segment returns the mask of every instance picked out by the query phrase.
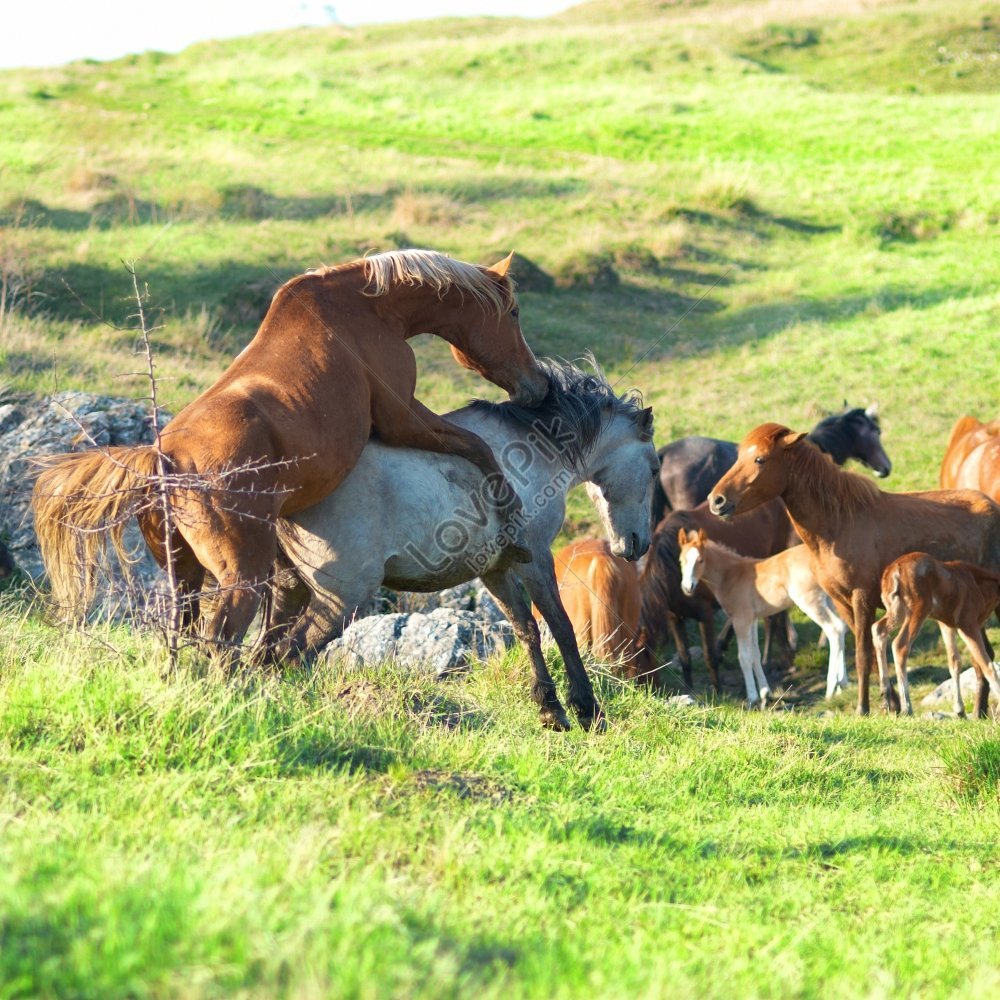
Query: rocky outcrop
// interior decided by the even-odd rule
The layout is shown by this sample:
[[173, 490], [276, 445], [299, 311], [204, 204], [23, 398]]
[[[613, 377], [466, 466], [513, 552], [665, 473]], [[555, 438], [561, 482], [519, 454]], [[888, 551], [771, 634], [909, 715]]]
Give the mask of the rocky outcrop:
[[406, 668], [439, 676], [465, 669], [472, 660], [484, 658], [513, 644], [513, 630], [507, 622], [487, 623], [470, 611], [440, 607], [427, 614], [397, 612], [358, 619], [347, 628], [341, 637], [328, 644], [324, 652], [324, 658], [352, 666], [375, 665], [391, 660]]
[[[147, 444], [152, 442], [152, 427], [148, 405], [141, 402], [81, 392], [68, 391], [44, 398], [0, 396], [0, 532], [5, 538], [16, 566], [36, 580], [43, 576], [44, 570], [38, 548], [30, 506], [32, 490], [39, 471], [35, 458], [72, 451], [83, 451], [98, 446]], [[126, 542], [138, 559], [132, 568], [136, 597], [147, 593], [161, 574], [145, 547], [134, 523], [126, 532]], [[119, 574], [110, 582], [115, 591], [123, 585]]]
[[[955, 683], [950, 677], [921, 700], [921, 705], [930, 710], [941, 709], [951, 710], [954, 704]], [[976, 673], [973, 667], [969, 667], [959, 675], [963, 700], [969, 711], [974, 702], [977, 685]], [[994, 704], [998, 702], [998, 695], [990, 684], [990, 702]]]

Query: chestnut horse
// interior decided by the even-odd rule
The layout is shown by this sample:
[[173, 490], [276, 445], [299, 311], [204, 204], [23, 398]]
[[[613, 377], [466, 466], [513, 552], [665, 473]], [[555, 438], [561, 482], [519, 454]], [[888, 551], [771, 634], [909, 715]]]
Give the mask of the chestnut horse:
[[[746, 512], [779, 496], [784, 500], [793, 524], [810, 551], [816, 578], [854, 634], [859, 685], [858, 714], [869, 713], [869, 683], [874, 654], [871, 630], [880, 603], [882, 570], [895, 558], [918, 548], [940, 559], [960, 559], [992, 569], [1000, 569], [1000, 507], [978, 491], [958, 490], [898, 494], [884, 493], [864, 477], [840, 469], [800, 434], [776, 423], [766, 423], [752, 430], [741, 443], [736, 464], [716, 485], [708, 502], [713, 512], [724, 518]], [[880, 680], [884, 706], [899, 710], [899, 700], [889, 678]]]
[[[718, 651], [714, 628], [715, 597], [705, 585], [698, 586], [692, 595], [686, 595], [681, 586], [678, 531], [703, 529], [707, 536], [746, 556], [763, 559], [786, 549], [791, 532], [789, 519], [782, 503], [777, 500], [731, 523], [724, 523], [710, 513], [706, 503], [692, 509], [671, 512], [657, 527], [639, 579], [641, 606], [636, 675], [656, 687], [663, 687], [655, 654], [665, 644], [668, 632], [675, 644], [682, 668], [683, 683], [689, 691], [693, 685], [691, 657], [686, 634], [686, 620], [693, 619], [699, 622], [704, 656], [715, 692], [722, 691], [718, 670]], [[765, 659], [770, 646], [771, 618], [766, 623]]]
[[638, 575], [635, 564], [613, 554], [607, 541], [598, 539], [585, 539], [573, 542], [557, 552], [554, 557], [560, 598], [571, 622], [579, 646], [590, 648], [598, 658], [621, 663], [630, 677], [635, 675], [636, 640], [639, 628], [640, 598]]
[[[168, 471], [172, 561], [181, 593], [192, 598], [188, 618], [197, 614], [195, 598], [209, 575], [219, 586], [203, 630], [206, 639], [227, 644], [239, 643], [256, 611], [277, 552], [276, 520], [311, 506], [332, 492], [351, 470], [374, 430], [382, 442], [463, 457], [488, 477], [493, 502], [510, 519], [517, 510], [516, 496], [504, 479], [493, 453], [478, 436], [437, 416], [415, 399], [416, 360], [406, 340], [420, 333], [434, 333], [448, 342], [457, 361], [498, 385], [526, 406], [539, 403], [549, 384], [522, 336], [508, 258], [491, 268], [477, 267], [428, 250], [401, 250], [302, 274], [279, 288], [257, 334], [216, 383], [183, 410], [161, 432], [163, 463]], [[104, 449], [55, 457], [36, 483], [33, 504], [38, 538], [56, 602], [76, 611], [84, 608], [94, 589], [92, 567], [105, 527], [120, 556], [122, 526], [133, 515], [138, 516], [145, 540], [161, 565], [168, 564], [162, 509], [155, 501], [160, 458], [154, 446]], [[512, 546], [512, 558], [531, 558], [520, 546]]]
[[[652, 525], [656, 526], [668, 510], [691, 509], [706, 501], [713, 485], [735, 463], [738, 451], [736, 442], [691, 435], [660, 447], [661, 474], [654, 490], [652, 506]], [[829, 455], [837, 465], [842, 465], [851, 458], [867, 466], [880, 478], [890, 475], [892, 464], [882, 445], [877, 403], [865, 408], [849, 408], [845, 402], [844, 412], [823, 418], [807, 435], [810, 441]]]
[[[1000, 503], [1000, 455], [994, 447], [987, 458], [987, 452], [979, 450], [997, 441], [1000, 436], [1000, 418], [984, 424], [976, 418], [966, 415], [957, 421], [951, 432], [940, 471], [939, 484], [942, 489], [967, 488], [979, 488]], [[980, 468], [985, 463], [985, 474], [982, 478], [990, 488], [985, 488], [981, 485]]]
[[[906, 665], [911, 645], [924, 621], [931, 616], [944, 627], [956, 629], [970, 651], [977, 679], [974, 718], [984, 718], [988, 712], [989, 689], [986, 678], [1000, 696], [1000, 673], [988, 654], [983, 631], [984, 622], [1000, 607], [1000, 573], [959, 561], [941, 562], [923, 552], [911, 552], [893, 561], [884, 571], [881, 583], [881, 598], [887, 614], [872, 626], [872, 633], [882, 682], [888, 677], [886, 646], [892, 629], [900, 629], [893, 643], [893, 657], [904, 712], [913, 715], [906, 671]], [[961, 717], [965, 717], [960, 678], [960, 660], [949, 651], [949, 667], [955, 687], [955, 711]]]

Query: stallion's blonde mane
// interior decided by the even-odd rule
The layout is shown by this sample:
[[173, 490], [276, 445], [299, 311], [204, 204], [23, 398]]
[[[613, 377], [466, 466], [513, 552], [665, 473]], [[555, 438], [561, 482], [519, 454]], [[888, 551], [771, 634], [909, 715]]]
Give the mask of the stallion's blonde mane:
[[364, 294], [373, 297], [385, 296], [397, 285], [425, 285], [435, 291], [440, 299], [452, 288], [468, 294], [485, 310], [499, 314], [509, 311], [516, 302], [512, 280], [508, 277], [500, 279], [484, 268], [451, 258], [437, 251], [418, 249], [404, 249], [372, 255], [331, 270], [361, 266], [367, 281]]
[[278, 292], [312, 277], [321, 277], [362, 268], [366, 283], [362, 293], [368, 297], [379, 297], [389, 294], [396, 285], [424, 285], [430, 287], [441, 298], [453, 288], [467, 294], [486, 311], [501, 315], [511, 310], [517, 304], [514, 283], [510, 275], [501, 277], [485, 268], [454, 259], [438, 251], [418, 249], [405, 249], [376, 254], [341, 264], [324, 266], [312, 269], [287, 281]]

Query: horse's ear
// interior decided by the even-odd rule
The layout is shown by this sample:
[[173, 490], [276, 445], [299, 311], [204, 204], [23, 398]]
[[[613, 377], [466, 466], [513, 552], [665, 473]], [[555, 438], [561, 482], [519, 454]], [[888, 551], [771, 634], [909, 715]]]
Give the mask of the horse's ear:
[[876, 400], [865, 409], [865, 415], [871, 419], [878, 419], [879, 404]]
[[782, 445], [787, 448], [796, 443], [803, 438], [807, 436], [807, 432], [800, 432], [788, 431], [782, 438]]
[[703, 528], [699, 528], [697, 534], [697, 541], [701, 546], [708, 540], [707, 536]]
[[680, 528], [678, 531], [678, 542], [680, 546], [684, 546], [687, 542], [687, 536], [686, 529]]
[[491, 272], [502, 278], [506, 277], [514, 255], [512, 250], [508, 256], [487, 269]]
[[638, 422], [638, 428], [642, 437], [652, 439], [653, 433], [653, 424], [654, 420], [652, 407], [646, 407], [641, 411]]

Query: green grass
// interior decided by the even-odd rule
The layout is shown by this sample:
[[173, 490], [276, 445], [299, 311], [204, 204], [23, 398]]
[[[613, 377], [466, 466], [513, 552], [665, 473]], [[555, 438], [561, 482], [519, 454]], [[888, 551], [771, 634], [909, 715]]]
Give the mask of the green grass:
[[[0, 73], [0, 271], [11, 297], [0, 321], [0, 373], [14, 390], [146, 392], [119, 375], [136, 368], [128, 259], [148, 283], [166, 404], [176, 410], [210, 385], [249, 338], [272, 290], [292, 273], [373, 250], [420, 244], [486, 263], [517, 249], [556, 278], [555, 291], [522, 293], [522, 326], [537, 352], [575, 357], [592, 349], [613, 378], [640, 388], [656, 411], [658, 444], [689, 432], [736, 438], [768, 418], [804, 429], [843, 403], [880, 403], [894, 490], [933, 487], [948, 430], [959, 414], [997, 415], [1000, 287], [996, 25], [987, 3], [680, 3], [598, 0], [542, 22], [479, 20], [342, 30], [304, 30], [43, 70]], [[527, 695], [527, 660], [515, 652], [444, 686], [395, 672], [292, 674], [240, 688], [216, 680], [193, 655], [172, 675], [156, 641], [120, 627], [83, 636], [58, 631], [14, 590], [0, 605], [0, 996], [746, 996], [971, 995], [996, 991], [998, 754], [992, 725], [850, 717], [852, 694], [818, 702], [826, 664], [808, 624], [783, 713], [743, 713], [731, 649], [723, 704], [684, 712], [602, 675], [599, 688], [613, 726], [603, 735], [542, 733]], [[457, 370], [443, 343], [419, 338], [419, 397], [438, 410], [496, 390]], [[945, 677], [937, 639], [926, 632], [913, 659], [914, 700]], [[573, 495], [566, 535], [598, 530], [587, 499]]]
[[736, 707], [678, 710], [605, 676], [599, 686], [613, 725], [604, 735], [542, 733], [527, 697], [524, 665], [518, 656], [488, 662], [465, 680], [441, 684], [387, 670], [343, 675], [329, 669], [236, 687], [187, 669], [170, 677], [161, 651], [118, 630], [90, 639], [7, 621], [0, 699], [0, 748], [4, 761], [0, 886], [0, 996], [458, 996], [844, 995], [962, 995], [999, 986], [992, 945], [1000, 917], [994, 834], [998, 816], [996, 742], [983, 725], [745, 713]]

